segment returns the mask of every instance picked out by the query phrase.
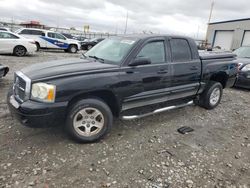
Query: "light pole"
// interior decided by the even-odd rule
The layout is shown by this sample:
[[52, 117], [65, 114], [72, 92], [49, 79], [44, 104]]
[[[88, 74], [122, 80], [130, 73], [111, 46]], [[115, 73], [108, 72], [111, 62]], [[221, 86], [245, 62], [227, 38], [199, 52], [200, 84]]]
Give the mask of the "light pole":
[[127, 30], [128, 17], [128, 10], [127, 12], [126, 18], [125, 29], [124, 34], [126, 34]]
[[211, 4], [209, 17], [207, 25], [207, 28], [205, 40], [205, 47], [207, 47], [208, 43], [208, 28], [211, 21], [213, 10], [215, 2], [215, 0], [212, 0]]

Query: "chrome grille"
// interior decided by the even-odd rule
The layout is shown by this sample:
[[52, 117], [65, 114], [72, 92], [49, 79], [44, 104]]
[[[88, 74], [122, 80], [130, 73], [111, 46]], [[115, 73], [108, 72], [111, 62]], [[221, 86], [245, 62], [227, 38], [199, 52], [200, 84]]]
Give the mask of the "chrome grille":
[[18, 72], [15, 73], [14, 80], [13, 91], [15, 98], [21, 102], [26, 101], [24, 100], [28, 99], [30, 90], [30, 79], [23, 74], [23, 73], [18, 71]]

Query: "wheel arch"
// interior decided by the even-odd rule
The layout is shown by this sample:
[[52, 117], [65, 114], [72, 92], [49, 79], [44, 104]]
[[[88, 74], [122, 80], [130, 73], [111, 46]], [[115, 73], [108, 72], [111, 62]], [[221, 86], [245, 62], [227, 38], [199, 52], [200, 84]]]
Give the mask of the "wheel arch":
[[120, 110], [119, 103], [117, 98], [113, 92], [109, 90], [97, 90], [95, 91], [85, 92], [77, 95], [71, 98], [71, 99], [68, 104], [68, 109], [74, 104], [78, 101], [84, 99], [91, 98], [95, 98], [100, 99], [106, 103], [110, 108], [114, 116], [118, 117], [120, 112]]
[[208, 81], [213, 81], [221, 83], [224, 89], [226, 86], [226, 84], [228, 80], [228, 74], [227, 76], [226, 72], [221, 72], [211, 75], [210, 80]]

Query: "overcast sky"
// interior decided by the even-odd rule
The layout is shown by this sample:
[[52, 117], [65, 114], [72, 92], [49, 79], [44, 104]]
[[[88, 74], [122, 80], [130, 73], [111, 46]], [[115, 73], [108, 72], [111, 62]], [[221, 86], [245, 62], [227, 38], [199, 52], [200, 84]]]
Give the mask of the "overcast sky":
[[[124, 33], [126, 15], [128, 11], [128, 26], [127, 33], [140, 33], [143, 31], [158, 33], [167, 33], [184, 34], [190, 36], [195, 37], [199, 34], [199, 38], [203, 37], [205, 34], [211, 2], [211, 0], [139, 0], [0, 0], [0, 21], [13, 18], [14, 20], [21, 21], [26, 21], [35, 20], [39, 21], [43, 24], [50, 26], [69, 27], [75, 27], [83, 30], [83, 25], [90, 25], [90, 31], [97, 31], [115, 33]], [[213, 11], [212, 21], [217, 21], [250, 17], [250, 5], [249, 0], [215, 0], [214, 13]]]

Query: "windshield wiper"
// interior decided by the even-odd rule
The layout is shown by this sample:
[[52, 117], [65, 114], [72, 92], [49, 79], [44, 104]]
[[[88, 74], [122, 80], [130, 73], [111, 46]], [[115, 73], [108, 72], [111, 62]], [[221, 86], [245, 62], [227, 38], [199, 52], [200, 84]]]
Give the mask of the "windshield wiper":
[[88, 57], [83, 53], [82, 52], [82, 56], [81, 59], [83, 57], [85, 59]]
[[87, 57], [93, 58], [97, 60], [102, 62], [103, 64], [105, 60], [96, 56], [89, 56]]

